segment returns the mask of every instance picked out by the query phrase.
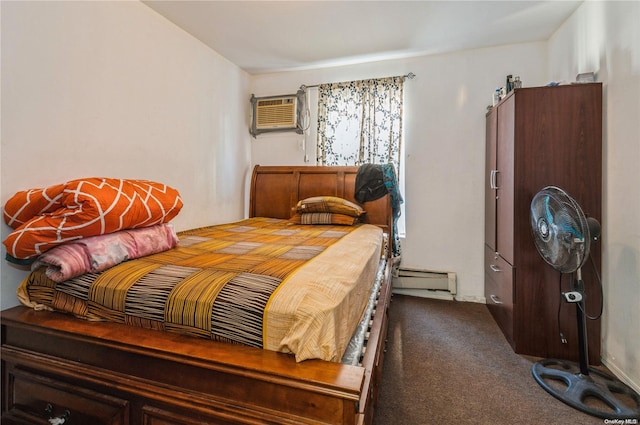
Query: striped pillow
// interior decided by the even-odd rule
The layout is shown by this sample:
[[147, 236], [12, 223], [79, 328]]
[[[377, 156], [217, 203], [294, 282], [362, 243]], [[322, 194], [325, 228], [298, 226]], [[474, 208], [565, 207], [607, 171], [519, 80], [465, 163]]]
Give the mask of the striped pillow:
[[346, 225], [353, 225], [359, 223], [359, 218], [344, 214], [328, 213], [305, 213], [301, 214], [295, 214], [289, 221], [293, 223], [306, 225], [315, 224]]

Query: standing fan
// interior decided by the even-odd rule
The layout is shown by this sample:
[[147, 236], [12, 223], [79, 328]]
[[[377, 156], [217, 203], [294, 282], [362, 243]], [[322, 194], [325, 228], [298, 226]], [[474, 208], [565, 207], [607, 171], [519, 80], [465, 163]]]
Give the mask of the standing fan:
[[[590, 244], [600, 237], [600, 224], [594, 218], [586, 218], [579, 205], [564, 191], [558, 187], [547, 186], [533, 197], [530, 210], [530, 218], [535, 244], [539, 252], [546, 262], [561, 273], [576, 273], [571, 291], [562, 293], [565, 301], [576, 305], [579, 353], [579, 366], [573, 363], [554, 359], [544, 359], [533, 364], [532, 373], [537, 382], [548, 392], [558, 399], [571, 406], [588, 414], [602, 418], [617, 419], [631, 419], [640, 417], [640, 397], [630, 388], [607, 374], [588, 366], [588, 351], [586, 325], [584, 281], [582, 281], [581, 268], [589, 256]], [[597, 399], [606, 405], [612, 410], [603, 410], [587, 404], [589, 397]], [[635, 408], [629, 406], [617, 398], [618, 394], [635, 403]], [[560, 385], [550, 386], [550, 381], [565, 383], [566, 389]]]

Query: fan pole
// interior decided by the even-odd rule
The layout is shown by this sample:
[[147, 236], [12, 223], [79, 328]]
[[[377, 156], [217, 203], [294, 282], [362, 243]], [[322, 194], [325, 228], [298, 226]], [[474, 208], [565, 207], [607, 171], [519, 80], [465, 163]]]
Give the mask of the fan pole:
[[[589, 252], [589, 244], [600, 236], [599, 222], [587, 220], [579, 206], [567, 193], [554, 186], [549, 186], [535, 195], [531, 203], [530, 215], [535, 244], [539, 252], [548, 264], [561, 273], [577, 273], [571, 282], [572, 286], [571, 291], [562, 293], [565, 301], [576, 305], [577, 328], [579, 355], [579, 364], [556, 359], [543, 359], [533, 364], [532, 373], [536, 381], [550, 394], [565, 403], [588, 414], [609, 420], [614, 419], [626, 420], [624, 423], [636, 423], [640, 415], [640, 395], [618, 380], [597, 369], [589, 368], [586, 319], [588, 319], [585, 306], [585, 286], [582, 278], [581, 267]], [[595, 398], [605, 405], [606, 409], [595, 407], [586, 402], [590, 398]], [[549, 381], [555, 381], [557, 385], [550, 385]], [[570, 258], [575, 253], [575, 259]]]
[[[537, 382], [548, 392], [555, 397], [565, 403], [588, 414], [607, 419], [636, 419], [640, 417], [640, 396], [624, 384], [605, 373], [588, 367], [588, 351], [586, 321], [584, 284], [580, 268], [578, 268], [571, 292], [564, 293], [566, 302], [576, 304], [576, 309], [579, 357], [579, 364], [553, 359], [544, 359], [533, 364], [532, 373]], [[608, 409], [593, 407], [586, 403], [587, 397], [592, 397], [607, 405]], [[567, 386], [562, 389], [551, 385], [546, 381], [557, 381], [562, 382]], [[624, 396], [632, 401], [633, 406], [624, 401]]]
[[586, 323], [584, 310], [585, 308], [584, 297], [585, 299], [584, 284], [581, 273], [581, 268], [578, 268], [575, 286], [576, 291], [581, 295], [580, 299], [576, 304], [577, 329], [578, 333], [579, 355], [579, 359], [580, 373], [583, 375], [589, 375], [588, 360], [588, 347]]

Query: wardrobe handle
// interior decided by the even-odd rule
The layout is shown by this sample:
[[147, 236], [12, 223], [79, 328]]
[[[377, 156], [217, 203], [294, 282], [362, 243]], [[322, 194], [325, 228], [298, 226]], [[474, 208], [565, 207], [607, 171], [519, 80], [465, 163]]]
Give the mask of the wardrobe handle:
[[500, 188], [497, 185], [497, 175], [499, 171], [497, 170], [491, 170], [490, 175], [490, 189], [493, 189], [496, 190]]
[[498, 267], [492, 264], [489, 266], [490, 268], [493, 272], [501, 272], [502, 270]]
[[499, 301], [498, 297], [492, 294], [491, 293], [490, 297], [492, 301], [496, 304], [503, 304], [503, 302], [501, 301]]

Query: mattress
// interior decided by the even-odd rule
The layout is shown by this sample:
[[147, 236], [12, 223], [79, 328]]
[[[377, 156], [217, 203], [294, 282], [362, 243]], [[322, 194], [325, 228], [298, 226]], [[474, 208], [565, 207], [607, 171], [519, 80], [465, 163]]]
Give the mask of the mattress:
[[383, 243], [382, 230], [376, 226], [365, 224], [350, 226], [328, 225], [303, 225], [284, 220], [258, 217], [179, 233], [179, 244], [173, 249], [125, 262], [99, 273], [89, 273], [61, 282], [56, 282], [48, 278], [43, 268], [36, 269], [26, 278], [19, 290], [19, 297], [25, 305], [67, 312], [89, 320], [110, 321], [215, 340], [246, 345], [293, 354], [298, 362], [314, 358], [339, 362], [366, 309], [380, 261]]

